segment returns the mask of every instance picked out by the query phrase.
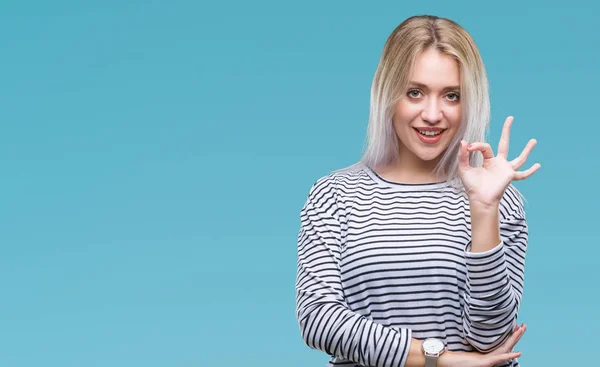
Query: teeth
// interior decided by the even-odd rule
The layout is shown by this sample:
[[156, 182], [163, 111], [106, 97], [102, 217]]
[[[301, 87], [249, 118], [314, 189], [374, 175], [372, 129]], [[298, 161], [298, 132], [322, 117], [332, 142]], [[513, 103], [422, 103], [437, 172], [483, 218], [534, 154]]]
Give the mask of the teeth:
[[419, 129], [419, 133], [423, 135], [430, 136], [435, 136], [441, 134], [442, 131], [435, 132], [431, 131], [420, 131]]

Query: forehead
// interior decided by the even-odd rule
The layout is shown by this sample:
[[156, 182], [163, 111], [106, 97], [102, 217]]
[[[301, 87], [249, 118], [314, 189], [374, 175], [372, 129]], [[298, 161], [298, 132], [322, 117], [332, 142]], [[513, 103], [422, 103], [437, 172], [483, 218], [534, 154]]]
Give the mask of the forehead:
[[443, 89], [452, 86], [460, 86], [460, 70], [458, 62], [452, 57], [442, 53], [434, 49], [428, 49], [419, 55], [412, 70], [410, 80], [418, 83], [433, 89]]

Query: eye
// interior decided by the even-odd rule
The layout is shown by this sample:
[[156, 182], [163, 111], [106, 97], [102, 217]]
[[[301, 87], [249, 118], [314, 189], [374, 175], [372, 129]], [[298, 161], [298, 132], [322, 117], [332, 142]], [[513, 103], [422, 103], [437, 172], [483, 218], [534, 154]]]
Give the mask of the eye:
[[451, 101], [458, 101], [460, 99], [460, 95], [457, 93], [452, 92], [452, 93], [447, 94], [447, 98]]
[[419, 90], [415, 89], [412, 89], [407, 92], [407, 95], [412, 98], [418, 98], [420, 96], [421, 92]]

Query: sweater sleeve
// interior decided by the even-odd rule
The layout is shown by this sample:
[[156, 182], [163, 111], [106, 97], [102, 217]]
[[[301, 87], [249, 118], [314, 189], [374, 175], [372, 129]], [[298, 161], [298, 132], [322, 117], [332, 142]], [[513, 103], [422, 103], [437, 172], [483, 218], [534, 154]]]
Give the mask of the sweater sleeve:
[[302, 338], [309, 347], [322, 351], [341, 360], [350, 361], [364, 366], [377, 367], [403, 367], [407, 359], [411, 342], [411, 329], [394, 329], [386, 327], [350, 310], [344, 297], [339, 262], [342, 249], [340, 214], [336, 201], [334, 189], [322, 180], [314, 184], [300, 213], [301, 225], [298, 237], [298, 265], [296, 283], [296, 314]]
[[466, 256], [467, 275], [465, 301], [463, 312], [463, 325], [467, 341], [479, 351], [486, 353], [496, 348], [509, 338], [515, 325], [523, 293], [525, 257], [528, 240], [528, 228], [522, 203], [518, 191], [511, 184], [505, 194], [500, 207], [500, 227], [501, 243], [486, 252], [476, 253], [470, 252], [470, 244], [467, 249]]

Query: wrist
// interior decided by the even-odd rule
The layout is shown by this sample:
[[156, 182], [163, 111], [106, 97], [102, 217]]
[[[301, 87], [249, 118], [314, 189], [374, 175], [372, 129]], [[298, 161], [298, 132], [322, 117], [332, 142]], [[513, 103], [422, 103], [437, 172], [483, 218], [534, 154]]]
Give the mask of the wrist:
[[500, 205], [500, 201], [484, 202], [477, 200], [469, 199], [469, 204], [471, 213], [481, 214], [482, 215], [491, 214], [495, 214], [499, 211]]
[[452, 367], [452, 362], [454, 355], [458, 352], [449, 351], [451, 350], [447, 350], [443, 353], [442, 353], [438, 359], [437, 367]]
[[470, 208], [471, 224], [471, 243], [472, 241], [470, 252], [480, 253], [490, 250], [496, 246], [501, 242], [500, 229], [500, 216], [499, 203], [492, 204], [472, 203]]

